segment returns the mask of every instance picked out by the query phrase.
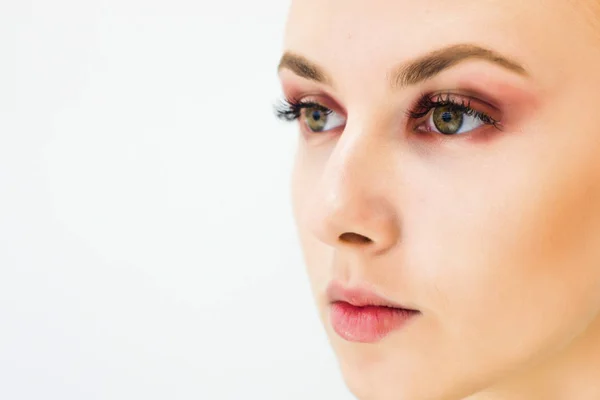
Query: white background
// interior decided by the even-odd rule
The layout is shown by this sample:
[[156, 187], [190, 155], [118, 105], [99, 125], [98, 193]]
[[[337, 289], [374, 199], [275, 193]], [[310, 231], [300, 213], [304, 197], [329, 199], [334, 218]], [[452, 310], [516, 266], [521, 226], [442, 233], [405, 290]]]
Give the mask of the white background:
[[176, 0], [0, 0], [0, 399], [278, 399], [350, 399], [313, 305], [293, 222], [290, 204], [289, 181], [297, 131], [294, 125], [286, 125], [273, 118], [272, 105], [280, 95], [276, 73], [288, 3], [280, 0], [234, 1]]

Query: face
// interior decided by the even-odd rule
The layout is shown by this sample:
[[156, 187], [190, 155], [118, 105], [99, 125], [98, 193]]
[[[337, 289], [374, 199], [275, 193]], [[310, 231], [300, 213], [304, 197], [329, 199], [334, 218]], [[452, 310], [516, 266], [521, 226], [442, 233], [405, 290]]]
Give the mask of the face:
[[[358, 399], [461, 399], [488, 388], [499, 388], [552, 360], [595, 326], [600, 306], [600, 125], [597, 119], [600, 102], [600, 46], [594, 22], [595, 11], [588, 1], [562, 0], [527, 1], [515, 0], [393, 0], [294, 0], [290, 10], [283, 49], [290, 55], [278, 71], [289, 107], [281, 112], [289, 119], [297, 119], [299, 130], [293, 180], [293, 211], [317, 307], [347, 384]], [[361, 340], [339, 334], [332, 324], [332, 299], [327, 290], [332, 281], [347, 288], [366, 287], [393, 302], [419, 311], [406, 324], [382, 337]]]

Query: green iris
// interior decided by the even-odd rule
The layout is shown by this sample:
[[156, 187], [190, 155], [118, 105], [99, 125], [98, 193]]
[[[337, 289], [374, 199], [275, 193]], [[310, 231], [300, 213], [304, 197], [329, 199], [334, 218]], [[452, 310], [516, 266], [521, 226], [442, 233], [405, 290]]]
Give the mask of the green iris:
[[328, 116], [326, 112], [318, 108], [308, 108], [305, 115], [307, 126], [314, 132], [319, 132], [323, 130], [327, 122]]
[[457, 133], [463, 125], [464, 115], [463, 111], [456, 110], [449, 106], [443, 106], [435, 109], [433, 113], [433, 121], [436, 127], [441, 133], [449, 135]]

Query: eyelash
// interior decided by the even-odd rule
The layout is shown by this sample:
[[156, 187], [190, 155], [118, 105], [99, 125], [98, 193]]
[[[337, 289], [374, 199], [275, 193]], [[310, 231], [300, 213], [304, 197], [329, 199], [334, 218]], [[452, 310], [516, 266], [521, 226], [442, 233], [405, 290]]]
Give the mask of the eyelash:
[[326, 114], [330, 114], [334, 111], [318, 103], [310, 101], [300, 101], [293, 98], [291, 99], [283, 99], [280, 104], [275, 107], [275, 111], [277, 118], [287, 121], [293, 121], [299, 118], [301, 114], [302, 109], [318, 109]]
[[407, 116], [412, 119], [419, 119], [425, 116], [433, 109], [443, 107], [449, 107], [450, 110], [454, 112], [462, 112], [464, 115], [473, 116], [483, 122], [484, 124], [493, 126], [500, 130], [499, 121], [495, 119], [483, 112], [478, 111], [471, 107], [471, 98], [466, 101], [464, 99], [459, 102], [452, 99], [453, 94], [448, 93], [434, 96], [424, 94], [419, 99], [414, 107], [407, 111]]
[[[434, 96], [423, 94], [412, 108], [407, 111], [405, 115], [414, 120], [419, 119], [427, 115], [433, 109], [443, 107], [449, 107], [451, 111], [457, 111], [469, 116], [474, 116], [487, 125], [491, 125], [498, 129], [501, 129], [498, 121], [488, 115], [488, 114], [478, 111], [471, 107], [471, 100], [458, 102], [452, 99], [452, 94], [446, 93], [444, 99], [444, 94]], [[282, 100], [278, 106], [275, 106], [275, 111], [277, 118], [287, 121], [293, 121], [297, 119], [301, 116], [302, 109], [317, 109], [327, 114], [333, 113], [332, 110], [318, 103], [310, 101], [299, 101], [293, 98], [288, 100], [287, 98]]]

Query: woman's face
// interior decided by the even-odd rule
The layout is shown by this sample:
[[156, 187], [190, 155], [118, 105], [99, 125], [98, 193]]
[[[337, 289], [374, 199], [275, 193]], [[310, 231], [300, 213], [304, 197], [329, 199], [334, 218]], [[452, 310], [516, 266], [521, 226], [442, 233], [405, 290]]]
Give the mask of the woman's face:
[[[579, 336], [584, 341], [600, 311], [600, 27], [596, 33], [595, 18], [600, 18], [590, 0], [363, 0], [297, 0], [292, 3], [285, 38], [285, 57], [279, 72], [285, 96], [293, 102], [320, 104], [304, 106], [299, 113], [299, 141], [293, 177], [293, 208], [307, 268], [320, 315], [348, 386], [358, 398], [375, 400], [462, 398], [486, 388], [507, 389], [534, 368], [549, 364]], [[326, 292], [331, 282], [350, 288], [363, 287], [421, 312], [404, 326], [378, 339], [363, 340], [338, 334], [331, 322], [331, 299]]]

